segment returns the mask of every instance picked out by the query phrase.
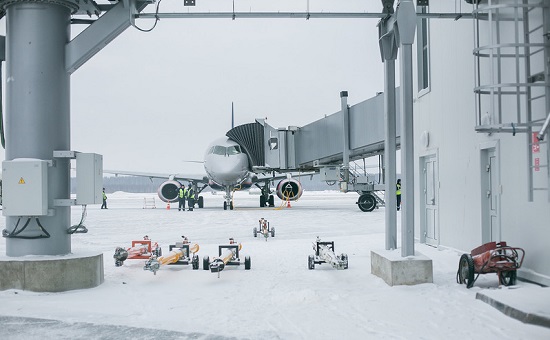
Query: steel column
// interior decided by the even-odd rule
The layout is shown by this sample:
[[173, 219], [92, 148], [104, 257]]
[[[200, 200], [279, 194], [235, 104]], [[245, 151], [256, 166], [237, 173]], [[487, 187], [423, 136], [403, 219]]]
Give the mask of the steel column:
[[416, 28], [416, 11], [412, 0], [401, 0], [398, 5], [395, 13], [399, 30], [400, 57], [401, 65], [400, 69], [401, 75], [401, 108], [402, 112], [400, 144], [401, 144], [402, 196], [403, 200], [401, 217], [402, 243], [402, 248], [401, 255], [404, 257], [414, 255], [414, 183], [414, 149], [413, 106], [413, 83], [412, 60], [412, 46], [414, 39]]
[[[550, 117], [550, 48], [547, 44], [544, 49], [545, 64], [544, 69], [545, 78], [546, 82], [545, 87], [545, 114]], [[547, 191], [547, 198], [550, 203], [550, 132], [546, 131], [546, 137], [547, 142], [546, 145], [546, 157], [547, 183], [546, 187]], [[550, 32], [550, 6], [544, 6], [542, 10], [543, 10], [543, 33], [544, 31], [543, 39], [546, 39], [545, 43], [547, 43], [550, 39], [547, 32]], [[548, 129], [548, 118], [545, 123], [546, 127], [544, 127], [539, 131], [544, 132], [544, 128]]]
[[385, 206], [385, 250], [397, 249], [397, 226], [396, 207], [397, 201], [395, 193], [396, 173], [396, 124], [395, 67], [395, 59], [386, 59], [384, 63], [385, 71], [384, 107], [385, 127], [384, 156], [385, 170], [385, 190], [386, 194], [384, 198], [386, 203]]
[[400, 51], [401, 71], [401, 106], [402, 110], [401, 133], [401, 160], [402, 170], [401, 174], [402, 180], [402, 198], [404, 203], [401, 208], [402, 212], [401, 218], [402, 242], [402, 257], [414, 255], [414, 160], [413, 97], [412, 60], [412, 44], [401, 45]]
[[[17, 2], [7, 6], [6, 17], [7, 74], [6, 101], [6, 160], [29, 158], [44, 160], [52, 160], [54, 150], [70, 150], [70, 76], [65, 70], [65, 46], [70, 38], [70, 9], [61, 5], [44, 2]], [[71, 253], [70, 235], [66, 232], [70, 225], [70, 207], [53, 207], [53, 199], [70, 199], [70, 164], [68, 159], [57, 159], [48, 170], [48, 204], [52, 212], [52, 216], [39, 217], [39, 221], [51, 236], [49, 238], [37, 239], [6, 238], [6, 252], [8, 256], [41, 255], [56, 255]], [[36, 219], [32, 217], [31, 222], [21, 236], [35, 235], [40, 232]], [[18, 221], [18, 217], [7, 217], [6, 228], [12, 231]], [[20, 223], [25, 223], [28, 217], [22, 217]]]

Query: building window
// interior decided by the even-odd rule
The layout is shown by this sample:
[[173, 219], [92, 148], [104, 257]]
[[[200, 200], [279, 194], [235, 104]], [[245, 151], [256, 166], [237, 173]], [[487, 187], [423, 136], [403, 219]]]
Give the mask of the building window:
[[[418, 18], [417, 25], [417, 50], [418, 84], [418, 92], [420, 96], [430, 91], [430, 72], [429, 49], [429, 20], [426, 18]], [[428, 12], [427, 6], [418, 6], [417, 11], [419, 14]]]

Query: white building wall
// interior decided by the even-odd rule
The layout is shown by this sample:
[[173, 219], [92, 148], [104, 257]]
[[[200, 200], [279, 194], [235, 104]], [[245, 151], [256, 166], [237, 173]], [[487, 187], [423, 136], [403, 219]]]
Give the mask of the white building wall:
[[[439, 175], [438, 202], [438, 245], [454, 248], [467, 252], [482, 244], [482, 204], [485, 193], [482, 189], [480, 150], [483, 145], [496, 145], [498, 150], [501, 186], [496, 194], [500, 200], [500, 239], [512, 246], [525, 248], [526, 252], [525, 262], [519, 276], [550, 286], [550, 252], [546, 250], [550, 235], [550, 205], [547, 192], [536, 192], [534, 202], [528, 202], [527, 189], [528, 156], [527, 136], [523, 134], [492, 133], [476, 133], [475, 98], [473, 91], [475, 84], [473, 19], [431, 19], [429, 25], [430, 58], [430, 90], [419, 95], [417, 87], [414, 110], [415, 152], [415, 207], [415, 233], [422, 240], [423, 222], [420, 202], [424, 199], [420, 179], [422, 175], [421, 157], [431, 154], [437, 154]], [[455, 12], [456, 1], [452, 0], [430, 2], [429, 11], [433, 13]], [[421, 137], [424, 132], [429, 132], [429, 146], [425, 146]], [[463, 1], [462, 8], [472, 8]], [[419, 76], [415, 71], [415, 87]], [[412, 66], [418, 65], [416, 59]]]

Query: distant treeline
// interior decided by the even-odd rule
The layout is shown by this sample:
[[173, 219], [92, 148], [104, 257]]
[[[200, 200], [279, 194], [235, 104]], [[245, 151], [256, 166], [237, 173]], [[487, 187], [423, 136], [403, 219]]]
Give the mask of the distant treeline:
[[[105, 189], [106, 193], [110, 193], [120, 191], [134, 193], [152, 193], [157, 192], [158, 188], [165, 180], [163, 179], [150, 179], [145, 177], [127, 176], [118, 176], [114, 177], [103, 177], [103, 186]], [[334, 185], [329, 185], [325, 182], [320, 182], [318, 173], [311, 178], [308, 176], [304, 176], [299, 179], [305, 190], [313, 191], [334, 190], [340, 190], [336, 182]], [[73, 194], [76, 193], [76, 178], [71, 178], [71, 190]], [[379, 177], [375, 176], [369, 176], [369, 181], [377, 181]], [[210, 191], [210, 188], [206, 188], [205, 191]], [[278, 182], [274, 183], [276, 187]], [[201, 176], [194, 176], [199, 178]]]

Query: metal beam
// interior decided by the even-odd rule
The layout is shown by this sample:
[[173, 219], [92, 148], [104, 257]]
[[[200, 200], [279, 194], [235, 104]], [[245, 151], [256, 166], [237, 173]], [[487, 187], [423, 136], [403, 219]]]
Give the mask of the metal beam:
[[147, 6], [148, 2], [133, 0], [119, 2], [67, 44], [65, 52], [66, 60], [66, 71], [71, 74], [106, 46], [126, 29], [132, 25], [136, 14]]
[[[147, 19], [174, 19], [178, 18], [193, 19], [203, 18], [218, 19], [259, 19], [263, 18], [302, 19], [369, 19], [375, 18], [379, 19], [387, 17], [388, 13], [350, 12], [260, 12], [206, 12], [182, 13], [140, 13], [135, 15], [136, 18]], [[467, 13], [418, 13], [417, 16], [421, 18], [442, 19], [470, 19], [479, 18], [486, 15]]]

